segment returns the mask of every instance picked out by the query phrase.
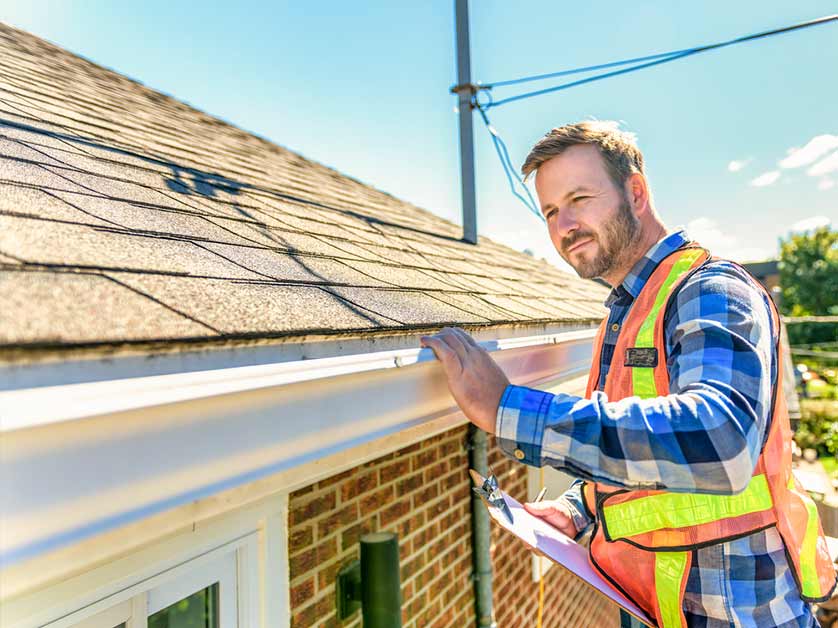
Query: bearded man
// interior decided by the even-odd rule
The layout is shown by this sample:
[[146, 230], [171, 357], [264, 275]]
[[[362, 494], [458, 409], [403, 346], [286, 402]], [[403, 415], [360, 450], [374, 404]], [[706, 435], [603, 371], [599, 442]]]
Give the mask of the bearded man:
[[[526, 509], [575, 539], [592, 529], [589, 558], [596, 569], [662, 627], [730, 627], [816, 626], [809, 602], [827, 599], [835, 586], [835, 574], [813, 502], [791, 476], [791, 434], [780, 379], [779, 318], [770, 297], [739, 265], [712, 257], [681, 230], [669, 233], [654, 208], [641, 154], [632, 137], [612, 123], [584, 122], [553, 129], [533, 147], [522, 168], [525, 177], [533, 173], [539, 201], [554, 247], [582, 278], [604, 278], [613, 288], [605, 303], [611, 312], [599, 328], [586, 397], [557, 394], [512, 385], [491, 357], [464, 330], [449, 327], [421, 342], [432, 349], [445, 370], [450, 391], [465, 415], [477, 426], [495, 435], [502, 450], [527, 465], [557, 467], [580, 478], [557, 500], [526, 505]], [[623, 613], [623, 626], [636, 621]]]

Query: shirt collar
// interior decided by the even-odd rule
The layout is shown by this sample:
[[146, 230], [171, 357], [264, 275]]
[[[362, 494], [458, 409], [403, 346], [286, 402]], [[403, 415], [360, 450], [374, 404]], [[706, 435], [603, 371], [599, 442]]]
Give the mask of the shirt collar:
[[607, 308], [618, 299], [627, 293], [633, 298], [637, 297], [648, 279], [659, 263], [670, 254], [690, 241], [685, 230], [681, 229], [665, 236], [651, 247], [646, 253], [634, 266], [624, 279], [622, 283], [611, 290], [605, 302]]

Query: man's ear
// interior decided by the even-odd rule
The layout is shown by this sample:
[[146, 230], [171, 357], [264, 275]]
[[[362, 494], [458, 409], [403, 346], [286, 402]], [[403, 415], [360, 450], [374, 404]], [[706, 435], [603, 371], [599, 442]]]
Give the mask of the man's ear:
[[639, 217], [649, 209], [650, 201], [648, 182], [645, 176], [639, 173], [632, 173], [625, 182], [625, 192], [631, 206], [635, 214]]

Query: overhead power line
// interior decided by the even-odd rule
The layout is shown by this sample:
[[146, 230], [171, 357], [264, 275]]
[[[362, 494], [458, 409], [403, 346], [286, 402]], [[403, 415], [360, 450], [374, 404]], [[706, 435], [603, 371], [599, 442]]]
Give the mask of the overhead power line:
[[[815, 19], [712, 44], [583, 67], [489, 83], [475, 83], [466, 82], [453, 86], [451, 92], [457, 94], [470, 93], [471, 108], [478, 110], [489, 133], [513, 195], [517, 197], [528, 209], [544, 222], [544, 218], [525, 183], [512, 163], [505, 143], [488, 118], [487, 111], [492, 108], [512, 102], [571, 88], [584, 84], [640, 70], [704, 52], [760, 39], [831, 22], [838, 21], [838, 13]], [[629, 65], [621, 69], [596, 75], [545, 89], [532, 91], [494, 101], [490, 89], [612, 68]], [[488, 97], [485, 103], [479, 103], [478, 96], [482, 93]]]
[[[491, 124], [485, 111], [483, 108], [478, 107], [478, 110], [491, 136], [495, 150], [500, 160], [512, 193], [534, 214], [543, 222], [546, 222], [545, 218], [532, 197], [530, 191], [518, 173], [517, 169], [513, 165], [505, 143], [497, 131]], [[516, 188], [516, 184], [520, 187], [523, 193], [519, 192]]]
[[489, 89], [562, 76], [633, 64], [626, 68], [604, 73], [552, 87], [516, 95], [488, 103], [485, 108], [497, 107], [512, 102], [541, 95], [632, 72], [708, 51], [739, 44], [831, 22], [838, 21], [838, 13], [792, 25], [744, 36], [730, 40], [691, 48], [591, 66], [497, 82], [477, 85], [479, 89]]

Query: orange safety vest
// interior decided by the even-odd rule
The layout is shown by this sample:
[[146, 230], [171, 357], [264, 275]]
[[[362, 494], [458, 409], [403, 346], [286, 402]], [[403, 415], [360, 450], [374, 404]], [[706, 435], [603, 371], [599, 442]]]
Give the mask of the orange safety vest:
[[[813, 602], [828, 599], [836, 585], [836, 576], [814, 502], [791, 474], [791, 432], [785, 398], [782, 393], [782, 356], [777, 342], [778, 365], [769, 433], [747, 488], [735, 495], [666, 492], [661, 490], [627, 490], [588, 481], [583, 488], [585, 504], [595, 523], [588, 556], [593, 566], [611, 585], [637, 604], [661, 628], [686, 627], [683, 598], [694, 549], [735, 539], [774, 526], [779, 530], [802, 600]], [[646, 398], [669, 395], [670, 390], [665, 351], [664, 316], [669, 298], [687, 277], [711, 258], [707, 250], [691, 245], [673, 252], [657, 266], [631, 307], [620, 331], [603, 391], [613, 401], [635, 396]], [[594, 359], [586, 394], [589, 399], [597, 384], [606, 320], [601, 325], [595, 342]], [[779, 315], [769, 297], [775, 328], [779, 330]]]

